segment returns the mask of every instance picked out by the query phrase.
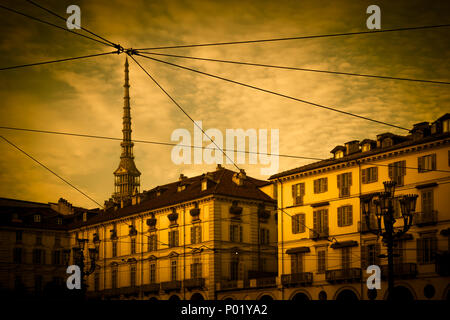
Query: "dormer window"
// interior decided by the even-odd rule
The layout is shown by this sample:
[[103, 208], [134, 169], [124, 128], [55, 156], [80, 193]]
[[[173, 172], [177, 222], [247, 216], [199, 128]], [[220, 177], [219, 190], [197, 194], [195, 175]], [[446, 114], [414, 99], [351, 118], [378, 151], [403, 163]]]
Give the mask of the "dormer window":
[[393, 141], [392, 138], [385, 138], [382, 142], [381, 146], [383, 147], [381, 148], [386, 148], [391, 146], [393, 145]]
[[180, 192], [186, 189], [186, 185], [179, 185], [177, 189], [177, 192]]
[[57, 223], [58, 225], [62, 225], [62, 218], [60, 217], [57, 218]]
[[344, 151], [340, 150], [336, 152], [335, 155], [335, 159], [343, 158], [344, 156]]
[[362, 148], [362, 152], [370, 151], [370, 147], [371, 147], [369, 143], [365, 143], [367, 144], [363, 144]]
[[36, 214], [34, 216], [34, 222], [38, 222], [37, 223], [41, 222], [41, 215], [37, 214]]
[[201, 191], [203, 191], [207, 190], [207, 180], [203, 180], [201, 184]]
[[87, 220], [87, 212], [84, 212], [82, 218], [83, 222], [86, 222]]
[[445, 133], [450, 132], [450, 119], [446, 119], [448, 120], [444, 120], [442, 123], [442, 132]]

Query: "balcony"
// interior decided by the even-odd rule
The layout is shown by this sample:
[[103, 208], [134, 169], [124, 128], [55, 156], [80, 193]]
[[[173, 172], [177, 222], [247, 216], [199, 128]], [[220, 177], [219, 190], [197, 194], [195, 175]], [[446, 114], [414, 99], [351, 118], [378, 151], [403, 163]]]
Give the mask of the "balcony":
[[176, 291], [181, 289], [181, 286], [182, 282], [178, 280], [175, 280], [173, 281], [162, 282], [161, 285], [161, 290], [168, 292], [169, 291]]
[[313, 274], [310, 272], [305, 272], [301, 273], [287, 274], [281, 276], [281, 281], [282, 285], [286, 287], [293, 286], [308, 286], [312, 284], [313, 280]]
[[268, 287], [272, 287], [276, 286], [276, 277], [265, 277], [263, 278], [258, 278], [250, 280], [251, 281], [253, 280], [256, 287], [259, 288]]
[[438, 212], [434, 210], [432, 211], [416, 213], [414, 216], [414, 224], [415, 224], [419, 227], [436, 224], [438, 220], [437, 213]]
[[326, 281], [331, 282], [329, 283], [351, 282], [357, 282], [361, 281], [361, 269], [359, 268], [346, 268], [348, 269], [328, 270], [326, 272]]
[[152, 283], [150, 284], [146, 284], [142, 286], [142, 289], [143, 293], [158, 293], [160, 289], [160, 284], [158, 283]]
[[[408, 279], [415, 278], [417, 274], [417, 264], [413, 263], [401, 263], [399, 264], [394, 264], [394, 278], [399, 279]], [[388, 265], [384, 265], [382, 266], [381, 267], [381, 273], [382, 279], [386, 280], [388, 277]]]
[[329, 235], [329, 231], [328, 228], [325, 228], [321, 230], [312, 230], [314, 229], [309, 230], [309, 237], [310, 239], [315, 241], [324, 239], [328, 239]]
[[196, 289], [204, 288], [205, 286], [205, 278], [196, 278], [194, 279], [188, 279], [184, 280], [184, 287], [189, 290]]

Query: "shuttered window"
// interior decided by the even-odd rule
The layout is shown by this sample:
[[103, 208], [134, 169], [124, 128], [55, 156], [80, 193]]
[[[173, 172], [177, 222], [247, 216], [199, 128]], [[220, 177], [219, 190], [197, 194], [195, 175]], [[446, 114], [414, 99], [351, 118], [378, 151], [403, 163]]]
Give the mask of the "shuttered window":
[[433, 237], [425, 237], [418, 239], [417, 240], [417, 262], [420, 264], [431, 264], [435, 262], [435, 256], [437, 249], [437, 239], [434, 235]]
[[338, 225], [339, 227], [350, 226], [353, 224], [353, 217], [352, 206], [350, 205], [351, 206], [346, 206], [338, 207]]
[[170, 231], [169, 234], [169, 247], [175, 247], [179, 245], [179, 234], [178, 230], [174, 230], [176, 231]]
[[305, 214], [303, 213], [299, 214], [297, 214], [293, 216], [292, 217], [292, 232], [293, 234], [304, 233], [305, 231]]
[[429, 154], [431, 155], [421, 156], [423, 157], [418, 157], [418, 172], [421, 173], [436, 170], [436, 154]]
[[265, 228], [261, 228], [260, 231], [260, 244], [268, 245], [270, 243], [269, 234], [269, 230]]
[[303, 273], [304, 267], [304, 253], [298, 253], [296, 254], [291, 254], [291, 274], [299, 273]]
[[314, 211], [313, 216], [313, 222], [314, 230], [318, 233], [328, 233], [328, 209], [321, 209], [323, 210], [318, 210]]
[[427, 214], [431, 214], [434, 209], [433, 202], [433, 190], [431, 189], [426, 189], [428, 190], [423, 190], [421, 193], [421, 199], [422, 213]]
[[233, 242], [243, 242], [243, 227], [239, 225], [233, 224], [231, 224], [230, 227], [230, 241]]
[[305, 183], [300, 183], [292, 185], [292, 190], [293, 204], [296, 205], [302, 205], [303, 203], [303, 199], [305, 192]]
[[150, 266], [150, 283], [156, 283], [156, 263], [151, 263]]
[[317, 251], [317, 269], [318, 273], [325, 273], [326, 271], [326, 252], [323, 248], [322, 250]]
[[322, 178], [314, 180], [314, 193], [320, 193], [327, 192], [328, 190], [328, 179], [326, 178]]
[[197, 244], [202, 242], [201, 235], [201, 226], [195, 226], [191, 227], [191, 243], [193, 244]]
[[362, 172], [362, 183], [365, 184], [376, 182], [378, 181], [378, 167], [369, 167], [371, 168], [362, 169], [361, 174]]
[[364, 246], [361, 247], [361, 264], [363, 268], [366, 268], [371, 265], [379, 265], [379, 261], [380, 249], [380, 244], [378, 243], [374, 243], [372, 244], [368, 244]]
[[199, 255], [197, 255], [193, 258], [193, 262], [191, 265], [191, 279], [197, 279], [202, 278], [202, 268], [201, 259]]
[[351, 247], [344, 247], [343, 249], [342, 247], [341, 258], [342, 268], [345, 269], [349, 269], [351, 266]]
[[148, 236], [148, 250], [149, 252], [158, 250], [157, 249], [157, 235], [155, 234], [150, 234], [152, 235]]
[[177, 279], [177, 260], [171, 260], [171, 281], [176, 281]]
[[406, 160], [402, 160], [404, 161], [393, 162], [395, 163], [390, 163], [388, 166], [388, 170], [389, 176], [392, 181], [395, 181], [397, 186], [403, 186], [404, 184], [404, 177], [406, 174]]
[[349, 173], [345, 173], [343, 174], [337, 175], [337, 186], [339, 190], [339, 197], [345, 197], [350, 196], [350, 188], [352, 184], [352, 174], [350, 171]]
[[112, 244], [112, 257], [116, 257], [117, 255], [117, 241], [113, 241]]

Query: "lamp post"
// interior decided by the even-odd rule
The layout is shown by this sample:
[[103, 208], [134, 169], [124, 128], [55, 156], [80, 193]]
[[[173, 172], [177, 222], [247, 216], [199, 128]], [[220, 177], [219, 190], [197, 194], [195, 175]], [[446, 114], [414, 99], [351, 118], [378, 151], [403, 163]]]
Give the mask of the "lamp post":
[[[399, 238], [409, 230], [412, 224], [413, 216], [415, 211], [416, 203], [418, 195], [402, 195], [399, 199], [403, 221], [403, 228], [399, 229], [393, 228], [396, 221], [394, 217], [395, 181], [384, 181], [384, 192], [370, 195], [366, 197], [362, 200], [362, 206], [363, 214], [365, 218], [368, 230], [377, 236], [381, 235], [383, 240], [387, 247], [388, 269], [388, 299], [393, 299], [394, 281], [394, 254], [393, 252], [394, 240]], [[373, 230], [370, 222], [370, 214], [376, 215], [377, 227]], [[370, 211], [374, 208], [374, 212]]]
[[86, 297], [86, 277], [93, 273], [96, 267], [96, 261], [98, 260], [100, 241], [98, 234], [94, 234], [93, 244], [94, 242], [94, 248], [88, 248], [90, 263], [90, 268], [87, 270], [85, 270], [85, 260], [84, 251], [86, 250], [86, 246], [90, 241], [87, 239], [82, 239], [78, 238], [76, 239], [78, 246], [72, 248], [73, 253], [74, 263], [79, 266], [81, 274], [81, 295], [83, 299]]

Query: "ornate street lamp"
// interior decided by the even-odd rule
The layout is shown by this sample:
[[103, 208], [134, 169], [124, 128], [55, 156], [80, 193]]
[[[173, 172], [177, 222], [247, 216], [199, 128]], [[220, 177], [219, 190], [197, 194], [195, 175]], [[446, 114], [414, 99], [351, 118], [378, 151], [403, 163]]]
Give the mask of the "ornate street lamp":
[[[399, 238], [409, 230], [412, 224], [414, 214], [418, 195], [402, 195], [399, 200], [401, 208], [401, 212], [404, 223], [402, 229], [393, 228], [396, 221], [394, 217], [394, 211], [395, 189], [396, 183], [393, 181], [387, 181], [383, 183], [385, 191], [380, 193], [370, 195], [367, 197], [362, 199], [362, 211], [365, 218], [368, 230], [377, 236], [381, 235], [384, 243], [387, 245], [388, 259], [388, 298], [392, 300], [394, 287], [394, 259], [393, 248], [394, 240]], [[373, 229], [370, 223], [370, 215], [375, 214], [377, 221], [377, 228]], [[384, 230], [382, 227], [382, 219], [383, 220]], [[375, 212], [371, 212], [371, 208], [375, 210]]]
[[78, 246], [72, 248], [73, 253], [74, 263], [79, 266], [81, 273], [81, 284], [82, 296], [84, 299], [86, 292], [86, 282], [85, 278], [86, 278], [95, 271], [96, 266], [96, 262], [98, 259], [99, 252], [100, 240], [97, 234], [94, 234], [93, 244], [94, 242], [94, 248], [88, 248], [89, 257], [90, 261], [90, 266], [89, 270], [85, 270], [85, 262], [84, 264], [85, 258], [84, 253], [86, 245], [89, 243], [89, 239], [76, 239]]

